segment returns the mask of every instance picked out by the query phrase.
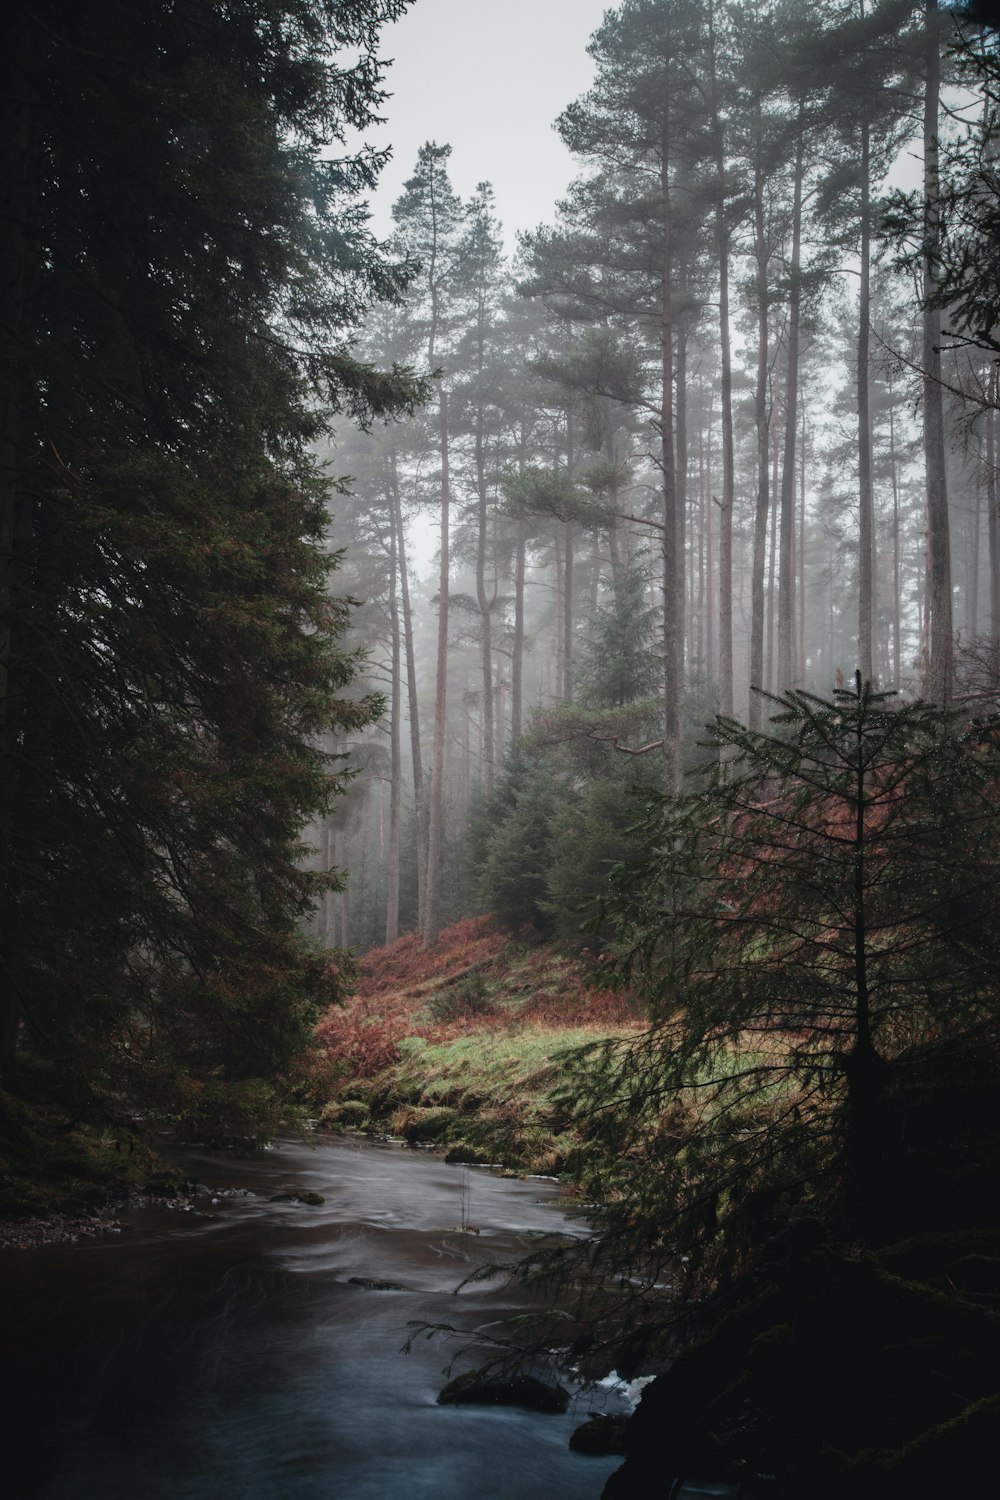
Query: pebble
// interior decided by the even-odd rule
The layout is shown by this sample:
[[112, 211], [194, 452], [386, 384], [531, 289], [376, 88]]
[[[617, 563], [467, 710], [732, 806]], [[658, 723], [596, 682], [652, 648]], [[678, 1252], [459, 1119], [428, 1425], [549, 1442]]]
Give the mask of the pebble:
[[[121, 1222], [117, 1215], [126, 1210], [153, 1207], [188, 1213], [193, 1212], [196, 1206], [191, 1198], [181, 1196], [169, 1197], [150, 1194], [136, 1194], [101, 1207], [83, 1207], [71, 1214], [54, 1211], [49, 1213], [0, 1221], [0, 1249], [31, 1249], [43, 1246], [67, 1243], [79, 1243], [80, 1237], [91, 1237], [104, 1233], [120, 1234], [131, 1226]], [[225, 1199], [245, 1199], [257, 1196], [246, 1188], [216, 1189], [211, 1201], [215, 1206]], [[206, 1194], [212, 1191], [195, 1184], [195, 1194]]]

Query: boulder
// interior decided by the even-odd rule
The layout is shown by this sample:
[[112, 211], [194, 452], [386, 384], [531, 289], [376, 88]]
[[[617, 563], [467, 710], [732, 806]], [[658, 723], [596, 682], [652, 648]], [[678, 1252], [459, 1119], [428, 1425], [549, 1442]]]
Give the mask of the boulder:
[[485, 1374], [479, 1371], [469, 1371], [453, 1380], [443, 1388], [437, 1399], [439, 1404], [450, 1405], [471, 1404], [513, 1406], [540, 1413], [563, 1414], [568, 1406], [571, 1395], [562, 1387], [526, 1374]]
[[569, 1441], [570, 1449], [589, 1456], [625, 1456], [628, 1417], [603, 1414], [595, 1415], [573, 1431]]

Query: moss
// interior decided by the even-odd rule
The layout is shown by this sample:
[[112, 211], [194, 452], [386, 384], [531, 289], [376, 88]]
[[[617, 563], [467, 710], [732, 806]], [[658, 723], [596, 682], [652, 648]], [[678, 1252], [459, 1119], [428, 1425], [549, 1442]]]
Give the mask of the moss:
[[394, 1113], [389, 1122], [392, 1133], [401, 1136], [412, 1144], [439, 1143], [451, 1139], [458, 1116], [455, 1109], [444, 1107], [405, 1106]]
[[320, 1116], [321, 1124], [326, 1128], [336, 1130], [363, 1130], [370, 1124], [370, 1115], [368, 1107], [364, 1100], [347, 1097], [337, 1099], [324, 1106]]
[[594, 1031], [580, 1027], [566, 1031], [527, 1026], [497, 1033], [465, 1035], [449, 1041], [433, 1043], [422, 1037], [410, 1037], [401, 1042], [399, 1061], [376, 1078], [365, 1099], [369, 1114], [395, 1133], [415, 1143], [450, 1145], [452, 1159], [479, 1163], [495, 1162], [524, 1171], [552, 1174], [562, 1171], [577, 1140], [567, 1129], [553, 1097], [562, 1080], [561, 1053], [594, 1040]]

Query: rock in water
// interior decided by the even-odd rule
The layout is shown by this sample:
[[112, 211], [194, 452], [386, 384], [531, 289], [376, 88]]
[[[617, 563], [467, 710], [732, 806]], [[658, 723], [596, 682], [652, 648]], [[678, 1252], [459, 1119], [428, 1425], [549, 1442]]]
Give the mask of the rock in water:
[[443, 1388], [437, 1399], [439, 1404], [478, 1404], [512, 1406], [540, 1413], [561, 1414], [566, 1411], [570, 1398], [569, 1393], [560, 1386], [524, 1374], [498, 1375], [484, 1374], [478, 1371], [469, 1371], [453, 1380]]
[[600, 1414], [594, 1416], [573, 1431], [569, 1441], [570, 1449], [589, 1456], [625, 1456], [628, 1417]]

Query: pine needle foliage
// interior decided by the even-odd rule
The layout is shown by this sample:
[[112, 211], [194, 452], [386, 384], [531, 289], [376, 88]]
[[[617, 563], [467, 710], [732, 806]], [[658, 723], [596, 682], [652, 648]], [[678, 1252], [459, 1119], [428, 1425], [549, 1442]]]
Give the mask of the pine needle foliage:
[[593, 1197], [603, 1202], [601, 1235], [588, 1250], [600, 1283], [649, 1291], [663, 1279], [705, 1291], [745, 1271], [765, 1238], [802, 1215], [817, 1214], [850, 1238], [895, 1232], [907, 1147], [907, 1111], [929, 1078], [962, 1069], [962, 1060], [996, 1053], [1000, 1032], [997, 962], [1000, 954], [1000, 723], [968, 720], [922, 702], [900, 703], [859, 678], [829, 701], [798, 690], [772, 702], [775, 713], [766, 732], [718, 718], [710, 748], [719, 759], [704, 788], [676, 800], [653, 798], [629, 866], [619, 868], [610, 914], [617, 938], [605, 956], [610, 970], [646, 997], [653, 1021], [642, 1037], [610, 1042], [584, 1058], [569, 1090], [576, 1122], [589, 1138], [578, 1163]]
[[272, 1077], [308, 1039], [315, 1011], [337, 991], [337, 975], [302, 943], [298, 929], [322, 882], [302, 869], [301, 831], [343, 784], [342, 767], [323, 752], [323, 741], [368, 723], [379, 704], [352, 686], [357, 661], [341, 642], [349, 606], [332, 595], [327, 479], [312, 455], [334, 412], [364, 424], [412, 405], [421, 389], [405, 370], [376, 371], [355, 356], [353, 331], [374, 299], [399, 297], [409, 272], [386, 258], [369, 233], [359, 193], [376, 181], [380, 155], [345, 143], [376, 118], [382, 98], [378, 28], [403, 12], [404, 0], [274, 0], [274, 4], [17, 2], [2, 21], [3, 285], [0, 316], [0, 892], [0, 1067], [16, 1073], [19, 1050], [35, 1048], [112, 1109], [141, 1097], [167, 1110], [194, 1088]]

